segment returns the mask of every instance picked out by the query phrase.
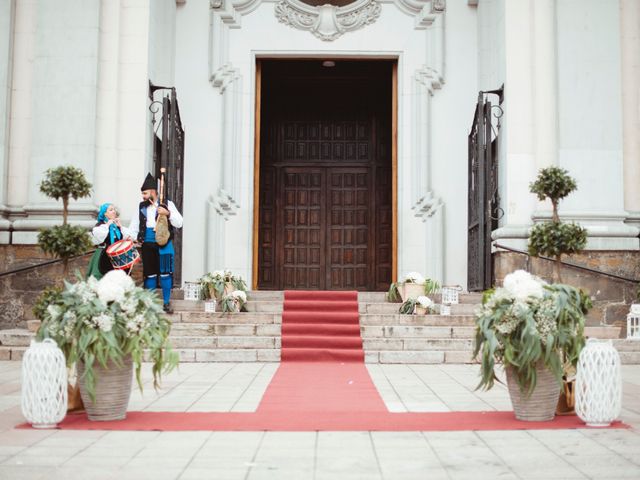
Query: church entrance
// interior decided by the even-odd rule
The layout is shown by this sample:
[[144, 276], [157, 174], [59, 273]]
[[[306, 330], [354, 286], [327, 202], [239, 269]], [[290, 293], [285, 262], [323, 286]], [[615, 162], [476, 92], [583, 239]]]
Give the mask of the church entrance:
[[359, 290], [386, 290], [392, 278], [394, 259], [393, 181], [395, 170], [392, 165], [392, 96], [394, 63], [389, 61], [261, 60], [259, 66], [259, 177], [257, 249], [257, 288], [262, 289]]

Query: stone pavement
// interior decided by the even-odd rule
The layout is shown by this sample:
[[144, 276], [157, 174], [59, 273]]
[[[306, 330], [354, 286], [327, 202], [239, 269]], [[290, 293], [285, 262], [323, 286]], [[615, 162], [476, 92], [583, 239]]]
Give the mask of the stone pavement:
[[[0, 362], [0, 479], [211, 479], [468, 479], [599, 479], [640, 478], [640, 366], [623, 366], [624, 394], [622, 419], [633, 427], [627, 430], [565, 430], [454, 432], [123, 432], [36, 430], [14, 430], [13, 426], [23, 421], [20, 411], [20, 362]], [[179, 370], [166, 377], [158, 394], [147, 382], [143, 395], [134, 390], [129, 410], [182, 411], [254, 411], [276, 368], [274, 363], [202, 363], [181, 365]], [[503, 410], [511, 408], [506, 389], [499, 384], [490, 392], [476, 392], [478, 365], [372, 365], [366, 366], [389, 409], [395, 411]]]

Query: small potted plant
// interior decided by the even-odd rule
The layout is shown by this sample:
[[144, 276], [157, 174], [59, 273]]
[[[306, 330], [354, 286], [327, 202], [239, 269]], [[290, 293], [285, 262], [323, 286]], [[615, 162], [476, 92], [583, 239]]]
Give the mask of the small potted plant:
[[246, 307], [245, 307], [247, 299], [245, 291], [239, 290], [234, 290], [228, 294], [224, 295], [221, 303], [223, 312], [231, 313], [246, 312]]
[[585, 315], [591, 306], [591, 300], [583, 291], [568, 285], [557, 284], [549, 285], [521, 269], [504, 277], [504, 286], [484, 293], [481, 310], [476, 315], [476, 331], [474, 357], [481, 356], [481, 380], [478, 388], [490, 389], [497, 378], [495, 370], [497, 363], [502, 363], [506, 372], [507, 383], [516, 418], [523, 420], [543, 421], [553, 419], [560, 392], [564, 358], [575, 367], [581, 350], [585, 343], [584, 331]]
[[391, 283], [390, 287], [387, 293], [387, 299], [392, 302], [402, 301], [404, 302], [410, 298], [415, 299], [420, 296], [427, 295], [434, 293], [439, 289], [439, 285], [437, 281], [425, 277], [421, 274], [417, 272], [410, 272], [405, 275], [402, 281]]
[[68, 365], [77, 364], [81, 396], [90, 420], [117, 420], [125, 418], [131, 390], [132, 372], [134, 365], [138, 386], [142, 391], [141, 366], [143, 359], [151, 362], [154, 381], [154, 387], [158, 387], [163, 372], [168, 372], [178, 364], [178, 355], [171, 349], [168, 338], [171, 324], [163, 313], [162, 304], [154, 292], [136, 286], [131, 278], [122, 271], [115, 270], [108, 273], [99, 281], [93, 277], [73, 284], [66, 282], [62, 291], [48, 291], [40, 300], [34, 311], [39, 313], [42, 323], [37, 334], [38, 339], [52, 338], [63, 351]]
[[432, 299], [423, 295], [416, 298], [415, 313], [419, 315], [430, 314], [435, 312], [435, 305]]
[[213, 272], [205, 274], [198, 280], [201, 287], [202, 298], [205, 300], [211, 299], [215, 299], [219, 302], [221, 302], [224, 296], [236, 290], [247, 291], [247, 286], [241, 276], [235, 275], [230, 270], [217, 270]]

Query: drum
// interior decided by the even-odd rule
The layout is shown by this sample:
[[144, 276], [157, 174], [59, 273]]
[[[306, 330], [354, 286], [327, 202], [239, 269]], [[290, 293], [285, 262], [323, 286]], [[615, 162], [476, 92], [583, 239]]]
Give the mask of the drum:
[[134, 245], [133, 241], [129, 239], [126, 239], [115, 242], [106, 248], [106, 253], [115, 269], [123, 270], [128, 269], [140, 260], [140, 257], [138, 252]]

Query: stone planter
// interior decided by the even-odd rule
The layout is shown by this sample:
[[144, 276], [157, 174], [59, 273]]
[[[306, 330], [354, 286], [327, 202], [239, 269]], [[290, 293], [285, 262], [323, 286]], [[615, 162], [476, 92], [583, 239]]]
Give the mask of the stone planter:
[[398, 290], [400, 294], [401, 298], [403, 302], [410, 298], [416, 298], [420, 296], [424, 295], [424, 284], [408, 283], [404, 283], [399, 285], [398, 286]]
[[132, 384], [133, 366], [132, 358], [129, 356], [124, 359], [121, 367], [110, 361], [105, 369], [96, 361], [93, 366], [93, 370], [95, 378], [95, 386], [96, 396], [93, 403], [84, 383], [84, 362], [78, 362], [77, 367], [81, 395], [89, 420], [96, 421], [104, 421], [121, 420], [126, 417], [126, 412], [130, 397]]
[[554, 417], [560, 393], [560, 385], [553, 374], [541, 364], [536, 367], [537, 379], [536, 386], [529, 397], [526, 396], [526, 391], [522, 393], [518, 384], [515, 369], [509, 365], [505, 367], [508, 388], [515, 415], [518, 420], [529, 421], [548, 421], [553, 419]]

